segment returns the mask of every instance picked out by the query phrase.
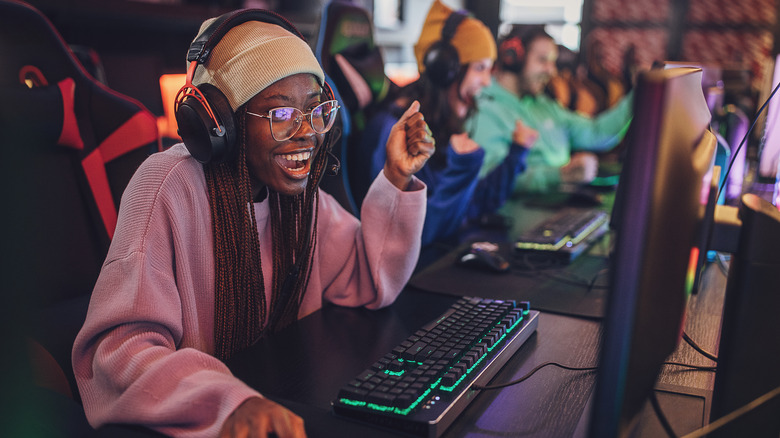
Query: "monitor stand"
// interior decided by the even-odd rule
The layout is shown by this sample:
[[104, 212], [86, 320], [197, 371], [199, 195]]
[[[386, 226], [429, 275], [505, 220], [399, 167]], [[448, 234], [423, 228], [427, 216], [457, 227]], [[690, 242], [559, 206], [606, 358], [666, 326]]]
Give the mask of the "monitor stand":
[[[658, 383], [655, 387], [655, 392], [664, 415], [677, 436], [685, 435], [703, 427], [709, 422], [712, 392], [696, 388], [679, 386], [665, 383]], [[667, 435], [649, 401], [648, 401], [639, 415], [634, 429], [628, 437], [632, 438], [649, 438]], [[588, 436], [588, 429], [594, 393], [592, 393], [583, 411], [572, 438], [593, 438]]]

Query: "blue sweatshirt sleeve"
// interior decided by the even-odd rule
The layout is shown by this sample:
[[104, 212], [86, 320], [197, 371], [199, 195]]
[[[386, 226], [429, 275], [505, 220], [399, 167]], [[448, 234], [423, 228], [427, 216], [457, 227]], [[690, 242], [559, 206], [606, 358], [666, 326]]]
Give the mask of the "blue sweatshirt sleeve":
[[417, 175], [428, 187], [428, 193], [427, 210], [422, 238], [423, 246], [456, 233], [464, 221], [478, 181], [478, 174], [485, 154], [482, 149], [466, 154], [458, 154], [449, 146], [446, 150], [447, 157], [444, 169], [435, 169], [428, 163]]
[[527, 166], [526, 159], [529, 149], [513, 142], [510, 146], [508, 154], [503, 162], [479, 181], [468, 209], [467, 218], [474, 219], [484, 214], [490, 214], [497, 211], [513, 193], [516, 176], [524, 172]]

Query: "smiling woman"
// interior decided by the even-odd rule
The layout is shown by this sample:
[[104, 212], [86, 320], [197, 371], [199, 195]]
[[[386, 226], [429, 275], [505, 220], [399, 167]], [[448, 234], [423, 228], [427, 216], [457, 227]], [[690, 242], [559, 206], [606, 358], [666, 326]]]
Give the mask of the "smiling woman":
[[235, 378], [222, 362], [240, 350], [320, 308], [324, 302], [375, 309], [391, 304], [409, 279], [418, 258], [426, 198], [425, 185], [413, 176], [434, 152], [418, 103], [412, 103], [393, 127], [386, 143], [388, 159], [363, 203], [362, 222], [343, 209], [337, 201], [319, 189], [338, 106], [325, 84], [323, 73], [305, 39], [283, 18], [271, 12], [249, 9], [205, 21], [188, 52], [189, 69], [186, 83], [176, 99], [176, 116], [183, 142], [150, 157], [137, 171], [124, 194], [114, 240], [93, 292], [90, 311], [73, 348], [73, 365], [88, 420], [95, 428], [108, 423], [139, 424], [169, 435], [206, 436], [305, 436], [302, 419]]
[[[322, 88], [313, 74], [299, 73], [280, 80], [270, 85], [251, 99], [239, 113], [243, 112], [254, 117], [247, 121], [248, 140], [251, 144], [247, 152], [247, 163], [252, 184], [252, 192], [255, 200], [265, 186], [272, 190], [285, 195], [298, 195], [306, 186], [310, 172], [312, 159], [322, 146], [324, 135], [332, 126], [338, 106], [331, 100], [322, 103]], [[325, 114], [324, 109], [328, 109], [328, 123], [324, 120]], [[246, 108], [258, 109], [251, 112]], [[309, 110], [306, 115], [302, 109]]]
[[411, 101], [419, 100], [436, 145], [436, 153], [417, 176], [428, 186], [428, 202], [422, 241], [423, 245], [434, 250], [443, 246], [457, 245], [461, 228], [471, 220], [477, 221], [484, 215], [493, 214], [504, 203], [511, 191], [511, 184], [515, 176], [525, 169], [525, 157], [535, 140], [535, 132], [519, 124], [511, 144], [511, 152], [502, 165], [484, 179], [479, 181], [479, 172], [485, 153], [466, 130], [465, 122], [476, 108], [476, 98], [491, 82], [491, 69], [497, 57], [497, 47], [492, 33], [486, 25], [465, 11], [454, 11], [439, 0], [435, 0], [430, 9], [414, 49], [421, 77], [400, 90], [397, 95], [385, 99], [386, 105], [377, 111], [364, 130], [359, 153], [365, 154], [357, 160], [361, 165], [370, 170], [362, 175], [362, 186], [367, 190], [372, 178], [383, 168], [386, 157], [385, 143], [392, 128]]

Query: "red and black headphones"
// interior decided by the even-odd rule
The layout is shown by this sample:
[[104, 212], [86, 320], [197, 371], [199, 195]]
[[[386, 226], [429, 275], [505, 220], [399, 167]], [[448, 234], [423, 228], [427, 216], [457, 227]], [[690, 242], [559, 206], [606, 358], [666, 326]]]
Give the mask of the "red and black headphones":
[[522, 40], [519, 36], [510, 36], [502, 41], [499, 48], [499, 58], [503, 69], [517, 73], [521, 72], [523, 68], [525, 60], [525, 49]]
[[[234, 157], [236, 152], [237, 125], [234, 113], [226, 96], [215, 85], [203, 84], [197, 87], [191, 83], [197, 66], [207, 62], [213, 49], [227, 32], [234, 27], [249, 21], [258, 21], [278, 25], [306, 41], [302, 34], [285, 18], [275, 12], [259, 9], [243, 9], [221, 15], [208, 26], [191, 44], [187, 54], [188, 68], [185, 85], [178, 91], [174, 104], [175, 115], [178, 126], [178, 132], [190, 153], [196, 160], [202, 163], [225, 161]], [[326, 93], [331, 91], [325, 87]]]

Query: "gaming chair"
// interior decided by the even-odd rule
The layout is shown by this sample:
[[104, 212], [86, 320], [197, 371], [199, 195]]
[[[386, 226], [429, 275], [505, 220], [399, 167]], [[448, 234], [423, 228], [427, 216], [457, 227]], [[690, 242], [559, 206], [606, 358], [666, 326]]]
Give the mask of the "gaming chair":
[[359, 210], [365, 192], [359, 194], [357, 173], [363, 168], [367, 168], [367, 164], [357, 163], [355, 150], [358, 146], [362, 130], [378, 104], [396, 87], [384, 73], [384, 62], [379, 47], [375, 45], [373, 20], [367, 10], [355, 4], [341, 0], [332, 0], [323, 6], [315, 53], [342, 107], [337, 124], [341, 121], [341, 140], [334, 144], [333, 152], [341, 162], [341, 170], [338, 178], [324, 177], [320, 186], [336, 198], [347, 209], [359, 217]]
[[[4, 308], [11, 310], [6, 321], [35, 346], [32, 369], [61, 370], [68, 380], [51, 387], [79, 400], [70, 358], [73, 341], [84, 320], [90, 296], [114, 232], [121, 195], [138, 166], [149, 154], [160, 149], [156, 120], [152, 113], [136, 100], [112, 91], [88, 73], [47, 18], [31, 5], [17, 0], [0, 0], [0, 125], [3, 157], [0, 183], [4, 204], [2, 267]], [[52, 375], [33, 375], [40, 383]], [[49, 364], [37, 363], [48, 358]]]

